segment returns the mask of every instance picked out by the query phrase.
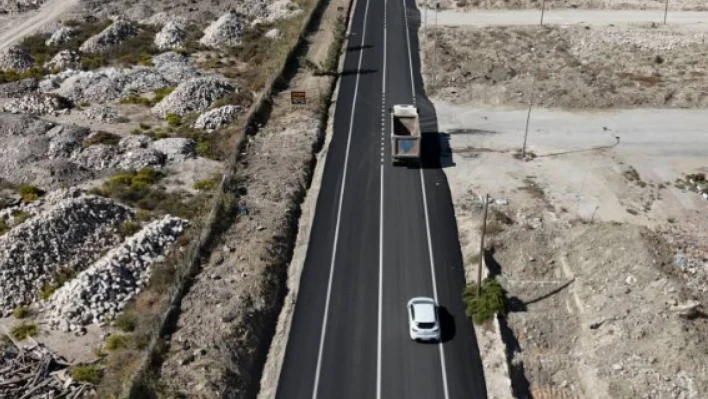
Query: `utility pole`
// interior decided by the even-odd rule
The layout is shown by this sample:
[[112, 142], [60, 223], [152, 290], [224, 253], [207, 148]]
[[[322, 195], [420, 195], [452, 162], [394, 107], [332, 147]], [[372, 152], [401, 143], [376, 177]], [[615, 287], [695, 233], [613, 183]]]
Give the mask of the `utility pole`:
[[534, 91], [535, 81], [535, 77], [533, 77], [530, 90], [529, 96], [529, 100], [527, 116], [523, 143], [521, 155], [522, 160], [526, 158], [526, 153], [527, 139], [529, 127], [531, 111], [532, 111]]
[[542, 0], [542, 5], [541, 16], [540, 25], [543, 26], [543, 23], [545, 11], [545, 0]]
[[482, 230], [481, 234], [480, 249], [479, 263], [478, 267], [477, 280], [477, 291], [476, 293], [478, 299], [481, 294], [481, 289], [482, 269], [484, 265], [485, 249], [485, 234], [486, 230], [487, 214], [489, 199], [489, 195], [486, 193], [484, 201], [484, 208]]
[[666, 24], [667, 22], [667, 16], [668, 10], [669, 0], [666, 0], [665, 5], [665, 10], [663, 23]]

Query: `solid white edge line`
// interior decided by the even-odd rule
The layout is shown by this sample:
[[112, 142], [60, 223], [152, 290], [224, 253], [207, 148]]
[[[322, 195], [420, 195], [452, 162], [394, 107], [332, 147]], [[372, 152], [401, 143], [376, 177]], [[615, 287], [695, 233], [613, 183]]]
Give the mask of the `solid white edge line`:
[[[355, 84], [352, 108], [345, 155], [342, 182], [340, 192], [335, 232], [326, 297], [317, 362], [312, 398], [317, 399], [321, 369], [324, 343], [325, 342], [328, 314], [331, 296], [333, 278], [334, 274], [338, 239], [346, 179], [351, 140], [354, 123], [354, 119], [360, 79], [361, 74], [357, 74]], [[363, 49], [366, 33], [367, 19], [370, 0], [366, 0], [365, 13], [362, 28], [362, 35], [358, 65], [358, 70], [361, 70], [364, 49]], [[356, 10], [352, 15], [352, 20], [355, 18]]]
[[[383, 271], [384, 227], [384, 179], [385, 145], [383, 136], [385, 132], [385, 118], [382, 122], [382, 127], [380, 177], [380, 229], [379, 266], [378, 308], [377, 354], [377, 370], [376, 393], [376, 398], [381, 399], [382, 385], [382, 350], [383, 290]], [[383, 51], [382, 99], [382, 115], [385, 115], [386, 103], [386, 85], [387, 63], [387, 0], [384, 0], [384, 28]]]
[[[439, 302], [437, 290], [437, 285], [435, 271], [435, 266], [429, 219], [429, 214], [427, 204], [427, 197], [425, 189], [425, 182], [423, 168], [420, 168], [421, 188], [423, 199], [424, 211], [426, 226], [427, 238], [430, 260], [430, 268], [435, 302], [439, 307]], [[406, 0], [402, 0], [403, 5], [406, 36], [408, 47], [409, 65], [411, 80], [411, 86], [414, 105], [416, 103], [415, 84], [412, 62], [412, 54], [410, 44], [410, 33], [408, 23]], [[441, 369], [445, 399], [449, 399], [449, 395], [445, 356], [442, 342], [439, 342], [438, 345], [441, 362]]]
[[411, 81], [411, 85], [413, 100], [414, 105], [416, 105], [416, 100], [415, 83], [412, 65], [412, 54], [410, 42], [410, 36], [408, 20], [407, 13], [407, 7], [406, 0], [402, 0], [404, 13], [404, 22], [406, 33], [406, 37], [408, 52], [410, 75]]
[[[430, 268], [432, 279], [433, 290], [435, 302], [439, 305], [434, 264], [434, 257], [431, 236], [426, 194], [425, 189], [425, 181], [422, 167], [420, 170], [421, 184], [421, 189], [423, 197], [424, 210], [427, 234], [427, 238], [430, 258]], [[445, 399], [449, 399], [448, 384], [447, 380], [446, 363], [442, 342], [439, 342], [438, 344], [441, 361], [442, 375]]]

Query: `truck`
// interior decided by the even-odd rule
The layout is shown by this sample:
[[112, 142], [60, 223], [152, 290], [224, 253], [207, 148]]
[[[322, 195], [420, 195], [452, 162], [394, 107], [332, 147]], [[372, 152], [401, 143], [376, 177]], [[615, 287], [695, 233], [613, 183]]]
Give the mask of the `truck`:
[[391, 109], [391, 131], [392, 165], [405, 164], [419, 164], [421, 153], [421, 135], [418, 111], [414, 105], [394, 105]]

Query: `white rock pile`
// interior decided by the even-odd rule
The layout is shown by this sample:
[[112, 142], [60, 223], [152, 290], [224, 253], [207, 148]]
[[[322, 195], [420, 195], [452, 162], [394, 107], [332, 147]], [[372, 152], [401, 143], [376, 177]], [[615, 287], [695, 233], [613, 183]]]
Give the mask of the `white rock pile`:
[[55, 55], [51, 60], [45, 63], [45, 68], [50, 69], [48, 70], [57, 69], [62, 70], [72, 68], [78, 68], [80, 61], [80, 56], [77, 52], [70, 50], [62, 50]]
[[72, 105], [71, 101], [58, 95], [42, 93], [32, 93], [19, 98], [12, 99], [3, 106], [3, 111], [14, 113], [25, 113], [41, 115], [53, 114], [70, 109]]
[[130, 94], [151, 92], [159, 88], [176, 86], [180, 83], [199, 76], [201, 73], [188, 63], [178, 61], [177, 59], [169, 60], [164, 57], [154, 57], [161, 61], [153, 67], [116, 68], [105, 68], [94, 71], [80, 71], [70, 69], [55, 75], [48, 76], [39, 85], [42, 91], [53, 91], [78, 103], [86, 101], [94, 103], [103, 103], [120, 99]]
[[93, 106], [86, 109], [82, 112], [87, 119], [105, 123], [116, 123], [118, 116], [118, 111], [114, 108], [106, 106], [102, 106]]
[[61, 27], [52, 33], [49, 39], [45, 42], [47, 46], [56, 46], [64, 43], [70, 40], [73, 36], [75, 32], [74, 28], [68, 27]]
[[164, 250], [182, 233], [187, 224], [185, 220], [170, 216], [166, 216], [151, 223], [118, 247], [113, 249], [100, 259], [54, 293], [48, 303], [49, 312], [48, 317], [50, 326], [65, 331], [77, 331], [81, 326], [92, 323], [102, 325], [106, 319], [112, 320], [124, 307], [149, 281], [152, 264], [160, 259]]
[[38, 8], [40, 6], [46, 1], [44, 0], [0, 0], [0, 12], [7, 13], [22, 12]]
[[70, 198], [60, 201], [48, 211], [42, 213], [17, 226], [0, 239], [0, 310], [5, 316], [18, 306], [30, 304], [37, 300], [39, 291], [42, 286], [53, 282], [52, 273], [59, 270], [77, 270], [96, 260], [97, 255], [115, 245], [116, 236], [113, 232], [113, 226], [130, 218], [131, 210], [108, 199], [92, 196], [84, 196], [76, 198]]
[[200, 115], [195, 122], [194, 128], [212, 131], [220, 128], [232, 122], [241, 110], [241, 106], [227, 105], [206, 112]]
[[25, 79], [13, 82], [9, 82], [4, 84], [0, 84], [0, 97], [5, 98], [17, 98], [34, 91], [39, 87], [37, 80], [33, 78]]
[[193, 140], [184, 138], [170, 138], [152, 141], [146, 136], [136, 135], [121, 139], [118, 145], [98, 144], [83, 148], [78, 148], [71, 154], [70, 159], [83, 167], [94, 170], [115, 169], [136, 170], [150, 166], [160, 167], [166, 164], [172, 164], [196, 157], [196, 145]]
[[214, 101], [237, 89], [230, 84], [215, 78], [209, 77], [193, 78], [181, 84], [169, 95], [153, 107], [152, 112], [162, 118], [166, 118], [167, 114], [176, 114], [181, 116], [193, 112], [202, 112], [208, 108]]
[[81, 52], [88, 53], [106, 52], [113, 46], [117, 45], [132, 37], [136, 36], [138, 32], [137, 28], [133, 22], [121, 19], [116, 20], [116, 21], [101, 32], [85, 41], [79, 49]]
[[183, 25], [175, 22], [168, 22], [156, 35], [154, 42], [158, 49], [162, 50], [178, 48], [182, 47], [184, 45], [184, 41], [186, 37], [186, 33]]
[[182, 162], [195, 157], [196, 151], [196, 144], [192, 139], [184, 138], [166, 138], [151, 142], [149, 147], [165, 155], [167, 163], [173, 163]]
[[34, 58], [27, 52], [17, 47], [10, 47], [0, 53], [0, 69], [4, 69], [25, 70], [31, 68], [35, 62]]
[[228, 13], [223, 15], [204, 30], [204, 36], [200, 39], [200, 43], [206, 46], [217, 48], [223, 46], [236, 46], [241, 44], [243, 32], [247, 27], [246, 19], [243, 15], [234, 13]]

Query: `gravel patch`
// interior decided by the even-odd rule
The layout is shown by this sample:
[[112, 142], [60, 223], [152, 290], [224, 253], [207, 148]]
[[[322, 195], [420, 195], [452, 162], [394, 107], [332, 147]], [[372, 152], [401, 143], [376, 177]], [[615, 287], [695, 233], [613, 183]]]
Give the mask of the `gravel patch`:
[[74, 69], [79, 67], [81, 57], [77, 52], [70, 50], [62, 50], [55, 55], [52, 59], [45, 64], [45, 68], [52, 70], [56, 69], [61, 70], [70, 69]]
[[14, 113], [26, 113], [42, 115], [49, 114], [53, 114], [70, 109], [73, 105], [70, 100], [67, 99], [58, 95], [39, 93], [26, 95], [20, 98], [12, 99], [3, 106], [3, 111]]

